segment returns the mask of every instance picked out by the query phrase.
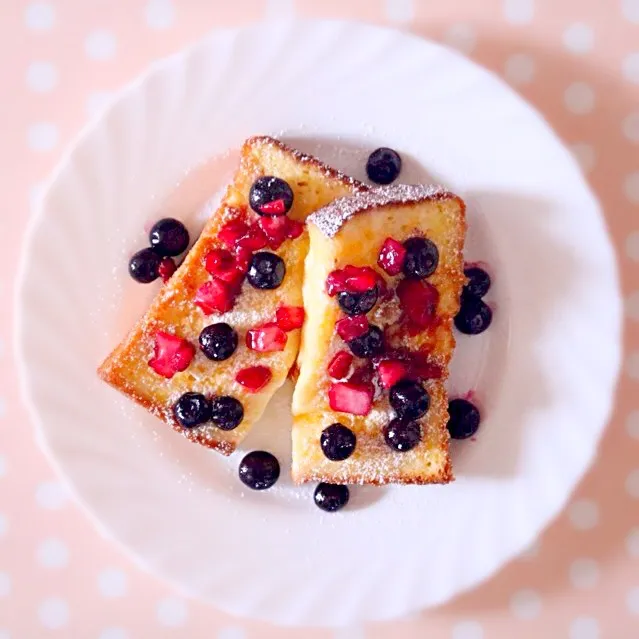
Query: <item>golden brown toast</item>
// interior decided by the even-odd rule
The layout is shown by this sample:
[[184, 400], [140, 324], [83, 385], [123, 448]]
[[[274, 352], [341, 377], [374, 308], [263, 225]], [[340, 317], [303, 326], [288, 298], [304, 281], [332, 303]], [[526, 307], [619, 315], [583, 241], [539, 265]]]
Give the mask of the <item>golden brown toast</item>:
[[[364, 185], [327, 166], [315, 158], [301, 153], [272, 138], [255, 137], [246, 141], [242, 148], [239, 168], [219, 207], [212, 216], [182, 264], [157, 296], [145, 315], [98, 369], [100, 377], [190, 439], [226, 454], [231, 454], [262, 413], [272, 395], [284, 382], [298, 352], [300, 330], [288, 329], [283, 350], [264, 352], [249, 349], [245, 343], [247, 330], [274, 322], [279, 307], [302, 309], [303, 262], [308, 248], [308, 236], [302, 224], [308, 215], [336, 198], [366, 189]], [[206, 260], [212, 251], [221, 248], [220, 229], [234, 229], [235, 223], [257, 224], [258, 216], [248, 206], [249, 189], [260, 176], [275, 176], [286, 181], [293, 191], [293, 203], [287, 217], [297, 225], [297, 230], [279, 245], [263, 248], [282, 258], [287, 270], [280, 286], [271, 290], [261, 290], [243, 282], [231, 309], [224, 312], [195, 304], [204, 285], [213, 280]], [[173, 407], [178, 398], [189, 392], [201, 393], [208, 397], [229, 396], [236, 398], [243, 405], [244, 415], [240, 424], [232, 430], [222, 430], [210, 422], [191, 428], [184, 428], [175, 418]], [[203, 328], [218, 321], [228, 323], [238, 333], [238, 348], [225, 361], [211, 361], [198, 347], [198, 339]], [[240, 370], [255, 366], [266, 367], [271, 371], [265, 377], [264, 386], [252, 393], [235, 379]], [[148, 363], [157, 360], [158, 339], [162, 339], [171, 353], [167, 360], [171, 366], [176, 365], [180, 370], [159, 374]]]
[[[319, 481], [340, 484], [362, 483], [371, 484], [401, 483], [408, 484], [445, 483], [453, 479], [448, 449], [448, 400], [444, 385], [455, 343], [451, 328], [464, 282], [463, 249], [466, 229], [464, 201], [440, 187], [398, 185], [339, 199], [309, 217], [310, 250], [306, 259], [303, 292], [306, 314], [298, 360], [299, 375], [293, 398], [293, 477], [296, 482]], [[396, 429], [384, 430], [398, 413], [389, 403], [390, 394], [401, 383], [417, 384], [426, 390], [430, 404], [423, 417], [404, 417]], [[435, 245], [439, 258], [433, 273], [426, 276], [424, 270], [402, 271], [402, 265], [407, 263], [406, 240], [418, 237], [417, 246], [424, 246], [424, 237]], [[334, 424], [344, 425], [355, 437], [346, 433], [355, 449], [343, 459], [333, 460], [330, 439], [323, 443], [325, 429]], [[377, 294], [367, 301], [360, 293], [371, 290], [371, 281]], [[371, 325], [381, 329], [373, 340]], [[357, 349], [352, 344], [352, 334], [357, 334]], [[381, 252], [383, 265], [377, 264]]]

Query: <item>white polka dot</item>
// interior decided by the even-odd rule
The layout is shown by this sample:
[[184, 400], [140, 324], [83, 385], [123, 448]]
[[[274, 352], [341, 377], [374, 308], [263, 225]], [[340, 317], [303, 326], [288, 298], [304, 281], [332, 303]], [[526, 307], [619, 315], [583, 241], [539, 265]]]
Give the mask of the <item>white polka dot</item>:
[[625, 543], [627, 552], [631, 557], [639, 559], [639, 527], [630, 530], [626, 538], [626, 542]]
[[7, 473], [7, 469], [8, 467], [7, 463], [6, 458], [4, 455], [0, 455], [0, 478], [4, 477]]
[[589, 113], [594, 109], [595, 97], [593, 89], [586, 82], [574, 82], [565, 89], [564, 96], [564, 101], [568, 110], [574, 114], [581, 115]]
[[[639, 439], [639, 410], [635, 410], [630, 412], [626, 419], [626, 429], [629, 436], [635, 439]], [[639, 296], [639, 292], [637, 292], [638, 297]]]
[[574, 528], [583, 531], [592, 529], [599, 523], [599, 508], [595, 501], [588, 499], [580, 499], [570, 505], [568, 511], [569, 518]]
[[67, 566], [69, 557], [69, 550], [65, 543], [56, 538], [48, 538], [41, 542], [38, 547], [36, 553], [36, 557], [39, 564], [46, 568], [62, 568]]
[[35, 151], [48, 151], [54, 148], [58, 141], [59, 135], [58, 129], [53, 123], [45, 122], [41, 122], [30, 125], [27, 132], [27, 139], [29, 148]]
[[172, 0], [148, 0], [145, 10], [145, 17], [147, 25], [152, 29], [161, 30], [167, 29], [174, 23], [175, 11]]
[[639, 112], [633, 112], [624, 118], [622, 125], [622, 130], [625, 137], [630, 141], [634, 143], [639, 143]]
[[8, 597], [11, 592], [11, 579], [9, 574], [5, 572], [0, 572], [0, 598]]
[[634, 53], [627, 55], [622, 62], [622, 72], [625, 79], [634, 84], [639, 84], [639, 52], [634, 52]]
[[639, 291], [635, 291], [626, 298], [625, 303], [625, 310], [626, 314], [629, 318], [639, 322]]
[[217, 633], [216, 639], [246, 639], [247, 636], [245, 631], [241, 627], [235, 626], [229, 626], [221, 628]]
[[627, 355], [625, 367], [626, 372], [630, 378], [636, 381], [639, 381], [639, 352], [635, 351]]
[[114, 94], [113, 92], [103, 91], [97, 91], [89, 94], [85, 104], [87, 115], [90, 117], [102, 112], [108, 104], [112, 101]]
[[174, 597], [166, 597], [158, 602], [156, 610], [157, 619], [163, 626], [174, 627], [183, 626], [186, 622], [188, 613], [185, 601]]
[[67, 488], [59, 481], [54, 481], [41, 482], [36, 489], [36, 501], [40, 507], [52, 510], [57, 510], [63, 507], [67, 503], [69, 496]]
[[484, 635], [483, 629], [480, 623], [476, 621], [463, 621], [455, 624], [452, 629], [451, 635], [451, 639], [483, 639]]
[[88, 58], [98, 61], [103, 61], [111, 59], [115, 56], [117, 45], [116, 39], [113, 33], [104, 29], [100, 29], [92, 32], [88, 35], [85, 41], [85, 51]]
[[414, 18], [414, 7], [413, 0], [385, 0], [384, 4], [386, 16], [389, 20], [402, 23], [404, 22], [408, 22]]
[[103, 629], [99, 636], [99, 639], [129, 639], [129, 634], [125, 629], [118, 627], [109, 627]]
[[626, 490], [629, 495], [635, 499], [639, 499], [639, 469], [635, 469], [629, 473], [626, 479], [625, 486]]
[[569, 639], [599, 639], [599, 627], [596, 619], [588, 617], [578, 617], [573, 620], [570, 625], [569, 635]]
[[105, 597], [121, 597], [125, 595], [127, 590], [127, 575], [122, 571], [118, 569], [113, 569], [109, 568], [101, 571], [98, 576], [98, 587], [101, 593]]
[[630, 202], [634, 203], [639, 204], [639, 171], [634, 171], [627, 175], [624, 180], [624, 192], [626, 197]]
[[533, 590], [522, 590], [513, 594], [510, 601], [510, 607], [514, 616], [518, 618], [527, 620], [537, 618], [541, 612], [542, 604], [539, 594]]
[[571, 151], [576, 160], [579, 164], [583, 173], [588, 175], [593, 169], [596, 162], [596, 155], [593, 146], [587, 143], [576, 143], [571, 146]]
[[8, 529], [8, 522], [6, 516], [2, 513], [0, 513], [0, 538], [1, 538], [5, 536]]
[[625, 244], [626, 255], [633, 261], [639, 261], [639, 231], [633, 231], [627, 236]]
[[632, 23], [639, 23], [639, 0], [622, 0], [622, 14], [626, 20]]
[[468, 55], [473, 51], [476, 45], [477, 37], [475, 29], [471, 24], [465, 23], [458, 23], [450, 26], [444, 34], [444, 43], [450, 47]]
[[27, 6], [25, 13], [25, 23], [28, 29], [39, 31], [51, 29], [55, 23], [55, 12], [53, 6], [48, 2], [33, 2]]
[[57, 85], [58, 79], [58, 70], [52, 63], [40, 61], [31, 63], [27, 70], [26, 80], [28, 88], [37, 93], [43, 93], [51, 91]]
[[627, 592], [626, 599], [626, 604], [629, 612], [634, 615], [639, 615], [639, 587], [636, 587]]
[[533, 80], [535, 73], [535, 64], [534, 60], [530, 55], [522, 53], [518, 53], [510, 56], [506, 61], [504, 69], [504, 76], [508, 82], [514, 85], [521, 85], [529, 83]]
[[574, 23], [565, 30], [562, 37], [565, 48], [571, 52], [577, 54], [583, 54], [588, 52], [593, 48], [594, 38], [594, 34], [592, 29], [589, 25], [582, 23]]
[[599, 579], [599, 568], [597, 562], [591, 559], [583, 559], [573, 561], [569, 569], [569, 575], [572, 585], [576, 588], [581, 590], [594, 588], [597, 584]]
[[524, 24], [529, 23], [532, 21], [534, 14], [534, 0], [504, 0], [503, 5], [503, 10], [505, 19], [512, 24]]
[[38, 609], [38, 614], [41, 624], [45, 627], [51, 629], [57, 629], [63, 627], [68, 623], [69, 615], [69, 609], [66, 601], [58, 597], [51, 597], [44, 600], [40, 605]]

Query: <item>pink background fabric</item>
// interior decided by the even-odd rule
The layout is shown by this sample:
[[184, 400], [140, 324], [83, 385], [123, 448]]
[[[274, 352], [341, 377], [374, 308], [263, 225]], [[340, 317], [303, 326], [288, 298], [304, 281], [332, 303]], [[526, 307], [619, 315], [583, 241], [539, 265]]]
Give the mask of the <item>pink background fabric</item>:
[[[1, 0], [0, 9], [0, 244], [3, 256], [0, 283], [0, 639], [34, 639], [50, 637], [117, 639], [190, 637], [196, 639], [391, 639], [512, 639], [635, 639], [639, 637], [639, 238], [639, 0], [457, 0], [453, 3], [419, 0], [245, 0], [238, 2], [193, 0]], [[96, 530], [69, 496], [38, 447], [18, 389], [12, 343], [13, 286], [25, 228], [45, 180], [69, 140], [105, 100], [157, 58], [179, 50], [216, 27], [291, 16], [348, 18], [393, 25], [448, 44], [501, 75], [540, 111], [574, 153], [602, 203], [616, 245], [626, 305], [625, 358], [615, 410], [595, 464], [578, 487], [568, 507], [528, 552], [502, 569], [493, 579], [442, 607], [398, 621], [337, 630], [281, 629], [258, 622], [232, 618], [201, 602], [183, 599], [170, 586], [139, 570]]]

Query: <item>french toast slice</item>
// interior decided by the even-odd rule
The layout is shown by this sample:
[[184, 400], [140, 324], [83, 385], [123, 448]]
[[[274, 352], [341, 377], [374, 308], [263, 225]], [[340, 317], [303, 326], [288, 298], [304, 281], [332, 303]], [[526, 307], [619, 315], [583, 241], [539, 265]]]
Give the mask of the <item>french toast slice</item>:
[[[303, 154], [270, 137], [252, 137], [243, 144], [238, 170], [225, 195], [181, 265], [161, 290], [146, 313], [97, 370], [100, 377], [190, 439], [227, 455], [231, 454], [261, 415], [274, 392], [283, 384], [298, 352], [300, 328], [303, 321], [302, 296], [303, 263], [309, 245], [304, 223], [309, 214], [335, 199], [368, 188], [308, 155]], [[256, 180], [264, 176], [272, 176], [285, 181], [292, 191], [292, 205], [286, 216], [258, 215], [249, 205], [249, 193]], [[223, 361], [210, 359], [201, 345], [203, 328], [222, 323], [230, 326], [222, 337], [234, 332], [237, 345], [233, 353]], [[248, 283], [256, 254], [267, 252], [266, 269], [259, 277], [273, 277], [278, 268], [284, 271], [282, 282], [265, 282], [266, 289]], [[211, 398], [226, 398], [217, 408], [223, 419], [202, 421], [209, 415]], [[198, 393], [201, 399], [191, 397], [176, 413], [177, 401], [187, 393]], [[208, 333], [208, 344], [218, 348], [220, 335]]]
[[459, 309], [461, 289], [464, 283], [463, 252], [466, 229], [464, 201], [441, 187], [400, 185], [380, 188], [335, 201], [308, 218], [310, 248], [306, 259], [303, 295], [307, 313], [298, 360], [299, 375], [293, 396], [293, 479], [297, 482], [319, 481], [337, 484], [413, 484], [446, 483], [454, 479], [448, 449], [448, 400], [444, 385], [455, 344], [451, 326]]

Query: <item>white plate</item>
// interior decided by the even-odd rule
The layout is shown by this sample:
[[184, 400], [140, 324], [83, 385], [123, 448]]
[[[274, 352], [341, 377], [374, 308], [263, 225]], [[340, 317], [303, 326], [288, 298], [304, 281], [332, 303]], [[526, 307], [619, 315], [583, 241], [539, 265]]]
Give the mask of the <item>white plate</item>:
[[[217, 32], [194, 48], [157, 64], [81, 135], [56, 172], [26, 245], [19, 296], [18, 341], [23, 387], [44, 445], [95, 521], [146, 568], [230, 612], [283, 623], [337, 625], [358, 620], [384, 619], [443, 602], [487, 578], [530, 543], [559, 511], [592, 460], [608, 415], [620, 357], [620, 299], [613, 251], [598, 206], [571, 157], [540, 117], [495, 77], [452, 52], [415, 37], [375, 27], [335, 22], [306, 22]], [[405, 181], [426, 180], [430, 174], [462, 194], [469, 203], [471, 223], [468, 258], [488, 261], [494, 274], [495, 325], [480, 338], [460, 338], [453, 379], [453, 393], [473, 391], [486, 416], [477, 439], [453, 446], [457, 482], [447, 487], [354, 488], [352, 505], [341, 514], [324, 515], [311, 503], [312, 487], [294, 488], [286, 475], [270, 492], [246, 492], [235, 477], [239, 454], [228, 460], [186, 441], [97, 381], [95, 367], [145, 307], [154, 288], [134, 284], [126, 275], [127, 255], [144, 245], [143, 225], [169, 211], [198, 228], [197, 210], [228, 176], [230, 159], [186, 172], [259, 132], [279, 135], [361, 177], [366, 152], [381, 144], [399, 149], [406, 161]], [[289, 390], [282, 391], [242, 449], [266, 446], [288, 464]], [[166, 199], [180, 182], [178, 194]]]

